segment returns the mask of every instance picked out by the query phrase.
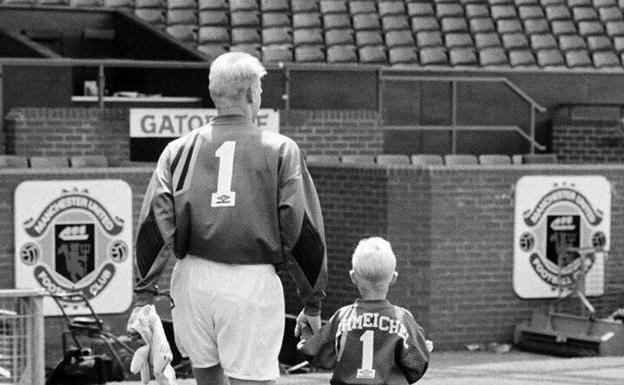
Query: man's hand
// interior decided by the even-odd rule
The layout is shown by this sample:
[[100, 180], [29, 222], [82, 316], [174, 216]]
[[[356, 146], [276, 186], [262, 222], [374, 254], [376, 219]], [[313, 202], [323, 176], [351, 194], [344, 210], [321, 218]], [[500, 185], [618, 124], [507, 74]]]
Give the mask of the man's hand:
[[321, 327], [321, 318], [320, 314], [313, 316], [305, 314], [303, 309], [297, 317], [294, 333], [295, 337], [300, 337], [301, 331], [304, 327], [308, 327], [312, 332], [312, 333], [316, 333]]

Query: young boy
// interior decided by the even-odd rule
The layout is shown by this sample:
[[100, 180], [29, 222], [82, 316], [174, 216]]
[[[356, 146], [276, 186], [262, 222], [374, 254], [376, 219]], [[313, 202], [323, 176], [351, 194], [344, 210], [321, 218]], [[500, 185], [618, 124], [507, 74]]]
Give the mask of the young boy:
[[432, 342], [426, 340], [422, 329], [408, 310], [391, 304], [386, 297], [390, 285], [394, 284], [398, 275], [395, 270], [396, 258], [388, 242], [378, 236], [360, 241], [353, 254], [350, 275], [352, 281], [357, 287], [361, 297], [352, 304], [339, 309], [322, 329], [313, 335], [308, 327], [300, 331], [304, 340], [299, 345], [303, 352], [314, 357], [314, 364], [319, 367], [334, 370], [330, 383], [334, 385], [351, 384], [369, 384], [373, 385], [414, 383], [422, 377], [427, 369]]

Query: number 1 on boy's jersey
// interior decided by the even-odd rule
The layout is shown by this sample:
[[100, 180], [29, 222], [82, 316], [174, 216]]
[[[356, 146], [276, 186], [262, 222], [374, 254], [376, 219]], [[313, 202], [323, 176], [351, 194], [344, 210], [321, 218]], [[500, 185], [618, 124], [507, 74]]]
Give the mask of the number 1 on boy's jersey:
[[364, 378], [369, 379], [375, 377], [375, 371], [373, 368], [374, 340], [374, 330], [366, 330], [362, 335], [359, 340], [362, 341], [362, 357], [361, 368], [358, 368], [356, 378]]
[[235, 206], [235, 202], [236, 192], [231, 191], [234, 157], [236, 142], [234, 141], [226, 141], [216, 150], [215, 155], [219, 160], [219, 166], [217, 182], [217, 191], [212, 193], [211, 202], [211, 207], [230, 207]]

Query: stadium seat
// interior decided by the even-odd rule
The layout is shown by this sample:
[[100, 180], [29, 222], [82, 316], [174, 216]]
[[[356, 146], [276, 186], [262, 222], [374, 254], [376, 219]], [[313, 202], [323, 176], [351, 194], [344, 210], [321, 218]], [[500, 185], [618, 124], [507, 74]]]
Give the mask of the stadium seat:
[[475, 18], [469, 20], [470, 31], [473, 33], [488, 32], [496, 32], [493, 21], [488, 17], [484, 18]]
[[339, 45], [353, 45], [354, 41], [353, 30], [349, 29], [334, 29], [325, 32], [325, 42], [326, 46]]
[[430, 65], [448, 65], [448, 60], [447, 56], [446, 51], [443, 47], [425, 47], [420, 50], [420, 63], [425, 66]]
[[598, 15], [597, 11], [593, 8], [587, 7], [572, 7], [572, 17], [575, 22], [586, 21], [598, 20]]
[[385, 16], [381, 18], [381, 23], [383, 31], [386, 32], [397, 30], [409, 30], [409, 23], [407, 17], [403, 15], [392, 15], [390, 16]]
[[134, 11], [134, 1], [132, 0], [104, 0], [103, 2], [103, 6], [108, 9], [114, 10], [118, 10], [124, 12], [130, 12], [130, 13]]
[[325, 54], [321, 46], [313, 46], [307, 45], [309, 46], [299, 46], [295, 48], [295, 61], [303, 63], [316, 62], [326, 62]]
[[383, 18], [383, 17], [391, 15], [405, 15], [405, 9], [402, 1], [380, 1], [376, 4], [378, 5], [378, 10], [379, 16]]
[[199, 26], [198, 43], [201, 44], [206, 44], [221, 45], [230, 46], [230, 36], [227, 27]]
[[624, 36], [624, 20], [619, 20], [617, 21], [610, 21], [606, 23], [606, 32], [609, 36], [613, 37], [618, 36]]
[[390, 31], [385, 34], [385, 42], [387, 47], [389, 48], [403, 46], [413, 46], [415, 44], [413, 35], [410, 30], [403, 30], [401, 31]]
[[259, 9], [258, 4], [256, 0], [229, 0], [229, 8], [231, 12], [242, 11], [259, 11]]
[[35, 5], [36, 1], [37, 0], [3, 0], [0, 4], [5, 5]]
[[293, 28], [297, 29], [310, 28], [321, 28], [322, 26], [321, 21], [320, 14], [316, 12], [310, 13], [299, 13], [293, 14], [292, 20], [293, 24]]
[[261, 59], [261, 52], [259, 46], [256, 44], [236, 44], [238, 45], [233, 45], [230, 47], [230, 51], [233, 52], [244, 52], [249, 54], [259, 59]]
[[228, 13], [223, 10], [201, 10], [198, 14], [198, 20], [199, 26], [214, 26], [229, 27], [229, 22]]
[[102, 5], [102, 1], [100, 0], [69, 0], [69, 3], [68, 3], [70, 7], [101, 7]]
[[275, 46], [273, 47], [262, 47], [262, 61], [266, 63], [275, 62], [293, 62], [293, 53], [291, 48], [282, 46]]
[[150, 8], [165, 8], [166, 6], [166, 0], [135, 0], [135, 9]]
[[445, 154], [444, 157], [444, 165], [469, 165], [478, 164], [478, 160], [477, 156], [470, 154]]
[[380, 164], [389, 165], [410, 165], [410, 158], [408, 155], [398, 154], [380, 154], [376, 156], [376, 163]]
[[229, 8], [227, 0], [198, 0], [198, 8], [200, 11], [203, 10], [229, 10]]
[[214, 44], [199, 44], [197, 47], [198, 51], [206, 55], [210, 58], [213, 59], [224, 53], [228, 52], [227, 46]]
[[504, 48], [508, 50], [513, 50], [527, 48], [529, 47], [529, 43], [526, 35], [522, 33], [511, 33], [507, 34], [502, 34], [502, 40]]
[[566, 5], [558, 4], [557, 5], [547, 6], [545, 8], [546, 17], [549, 21], [560, 20], [568, 20], [572, 18], [569, 8]]
[[605, 33], [604, 25], [599, 21], [581, 21], [577, 23], [578, 31], [581, 36], [586, 37], [592, 35], [600, 35]]
[[592, 67], [593, 65], [592, 61], [587, 51], [583, 50], [576, 50], [574, 51], [568, 51], [564, 52], [565, 62], [566, 60], [566, 65], [570, 68], [577, 68]]
[[31, 168], [58, 168], [69, 167], [69, 161], [67, 157], [59, 156], [34, 156], [30, 157], [29, 162]]
[[196, 10], [198, 9], [198, 5], [196, 0], [168, 0], [166, 5], [168, 10], [175, 9], [192, 9]]
[[144, 8], [136, 8], [134, 11], [134, 15], [146, 22], [152, 24], [165, 24], [166, 20], [165, 14], [164, 10], [160, 9]]
[[574, 51], [588, 49], [585, 40], [581, 37], [577, 35], [563, 35], [558, 37], [559, 45], [560, 49], [564, 52], [569, 51]]
[[494, 20], [509, 19], [517, 19], [518, 16], [514, 5], [496, 5], [490, 7], [490, 11], [491, 15]]
[[328, 155], [316, 154], [306, 155], [305, 159], [308, 164], [333, 164], [340, 163], [340, 157], [337, 155]]
[[9, 155], [0, 155], [0, 168], [28, 168], [28, 160], [25, 156]]
[[479, 3], [473, 4], [467, 4], [465, 8], [465, 13], [467, 18], [471, 19], [476, 18], [490, 18], [490, 13], [487, 4]]
[[523, 155], [521, 154], [514, 154], [511, 156], [512, 164], [516, 165], [517, 164], [522, 164], [523, 162]]
[[231, 41], [232, 45], [251, 44], [261, 44], [261, 36], [258, 30], [254, 28], [231, 28]]
[[508, 155], [502, 154], [482, 154], [478, 156], [478, 160], [479, 164], [488, 165], [507, 165], [511, 164], [511, 159]]
[[261, 9], [263, 13], [268, 12], [289, 12], [289, 4], [288, 0], [261, 0]]
[[385, 46], [366, 46], [358, 49], [360, 63], [371, 64], [386, 64], [387, 62], [386, 50]]
[[442, 32], [446, 33], [457, 32], [468, 32], [468, 25], [465, 18], [461, 17], [446, 17], [441, 19], [441, 28]]
[[569, 34], [577, 34], [577, 30], [575, 24], [570, 20], [558, 20], [551, 22], [551, 31], [555, 36], [559, 36]]
[[449, 61], [452, 66], [461, 66], [468, 65], [470, 66], [479, 64], [474, 48], [457, 47], [459, 48], [451, 48], [449, 51]]
[[624, 36], [618, 36], [613, 38], [613, 44], [614, 48], [617, 53], [621, 53], [624, 52]]
[[411, 164], [416, 166], [437, 165], [443, 165], [444, 161], [442, 156], [437, 154], [412, 154], [411, 157]]
[[340, 29], [351, 28], [351, 22], [348, 14], [327, 14], [322, 16], [323, 22], [323, 26], [325, 30], [336, 29]]
[[537, 51], [545, 49], [549, 49], [558, 48], [557, 42], [553, 35], [549, 34], [536, 34], [530, 36], [530, 40], [531, 46], [534, 51]]
[[346, 2], [342, 0], [320, 0], [320, 10], [323, 15], [333, 13], [341, 13], [343, 14], [348, 13]]
[[166, 12], [166, 22], [168, 26], [177, 25], [192, 25], [196, 27], [198, 23], [198, 14], [196, 10], [184, 9], [171, 9]]
[[557, 158], [556, 154], [548, 153], [542, 153], [538, 154], [523, 154], [522, 159], [523, 163], [528, 164], [548, 164], [557, 163]]
[[349, 14], [354, 15], [364, 13], [364, 14], [369, 13], [376, 13], [377, 11], [375, 5], [375, 1], [350, 1], [348, 5], [349, 5]]
[[468, 33], [449, 33], [444, 36], [445, 44], [447, 48], [466, 47], [470, 47], [474, 46], [471, 35]]
[[498, 34], [493, 32], [487, 32], [485, 33], [475, 33], [474, 36], [475, 42], [475, 46], [479, 49], [487, 48], [492, 47], [498, 47], [502, 46], [500, 38]]
[[441, 2], [435, 4], [436, 15], [438, 18], [451, 17], [464, 17], [464, 9], [461, 4], [448, 2], [448, 3]]
[[298, 13], [317, 12], [319, 11], [319, 0], [291, 0], [291, 10], [294, 14]]
[[356, 31], [365, 30], [380, 30], [381, 28], [379, 20], [377, 14], [358, 14], [353, 16], [353, 27]]
[[323, 45], [324, 43], [323, 37], [321, 29], [295, 29], [293, 36], [293, 42], [295, 46], [304, 45]]
[[532, 67], [536, 65], [536, 60], [531, 50], [525, 49], [523, 50], [512, 50], [508, 52], [510, 65], [513, 67], [528, 67], [526, 66]]
[[253, 28], [260, 28], [261, 24], [260, 12], [255, 11], [235, 11], [230, 13], [230, 26], [233, 28], [242, 28], [246, 27]]
[[616, 6], [609, 6], [607, 7], [598, 8], [599, 17], [602, 22], [619, 21], [624, 19], [624, 15], [621, 9]]
[[560, 49], [544, 49], [536, 52], [537, 62], [540, 67], [556, 67], [565, 65], [565, 62], [563, 56], [559, 50]]
[[418, 56], [416, 50], [416, 48], [412, 46], [413, 47], [394, 47], [390, 48], [388, 52], [389, 62], [391, 65], [414, 64], [418, 64]]
[[333, 46], [327, 48], [327, 63], [355, 63], [358, 61], [356, 51], [356, 46], [351, 46], [346, 45], [344, 46]]
[[523, 29], [521, 24], [519, 20], [515, 19], [502, 19], [496, 21], [497, 30], [500, 34], [519, 33], [523, 33]]
[[528, 5], [526, 6], [519, 6], [518, 9], [519, 18], [522, 20], [539, 19], [546, 18], [542, 7], [537, 5]]
[[591, 52], [599, 51], [612, 51], [613, 47], [611, 40], [609, 37], [602, 35], [595, 35], [593, 36], [588, 36], [586, 40], [587, 40], [587, 45]]
[[408, 2], [407, 5], [407, 14], [409, 17], [418, 16], [433, 16], [435, 15], [432, 3], [416, 2]]
[[411, 18], [411, 28], [413, 32], [417, 33], [423, 31], [439, 31], [440, 27], [436, 18], [431, 16], [419, 16]]
[[285, 13], [266, 13], [262, 12], [262, 27], [266, 29], [267, 28], [284, 27], [291, 27], [291, 20], [289, 14]]
[[423, 31], [417, 33], [416, 36], [417, 46], [422, 48], [423, 47], [439, 47], [443, 45], [442, 34], [438, 31]]
[[504, 49], [500, 47], [490, 47], [479, 51], [479, 62], [482, 66], [486, 67], [495, 66], [505, 66], [509, 64], [507, 56]]
[[292, 45], [293, 41], [292, 30], [288, 27], [279, 27], [277, 28], [268, 28], [262, 30], [262, 41], [264, 45]]
[[173, 37], [183, 42], [196, 42], [198, 39], [198, 27], [195, 25], [175, 25], [166, 27], [166, 32]]
[[592, 7], [593, 5], [592, 0], [566, 0], [567, 5], [571, 8], [575, 8], [582, 7], [580, 8], [587, 7]]
[[593, 0], [593, 3], [595, 7], [599, 9], [604, 8], [613, 7], [613, 6], [617, 7], [618, 3], [617, 4], [617, 0]]
[[82, 155], [78, 156], [71, 156], [69, 159], [70, 166], [74, 168], [95, 167], [108, 167], [108, 160], [106, 156], [102, 155]]
[[595, 67], [600, 68], [614, 68], [622, 66], [618, 57], [614, 52], [610, 51], [604, 51], [600, 52], [595, 52], [591, 54]]
[[548, 22], [543, 18], [540, 19], [536, 18], [534, 19], [528, 19], [523, 22], [524, 26], [524, 30], [526, 34], [531, 35], [533, 34], [550, 33], [550, 28]]
[[375, 162], [375, 156], [373, 155], [344, 155], [341, 157], [342, 163], [351, 164], [374, 164]]
[[356, 45], [359, 47], [370, 45], [383, 45], [384, 41], [380, 31], [355, 31], [355, 37]]

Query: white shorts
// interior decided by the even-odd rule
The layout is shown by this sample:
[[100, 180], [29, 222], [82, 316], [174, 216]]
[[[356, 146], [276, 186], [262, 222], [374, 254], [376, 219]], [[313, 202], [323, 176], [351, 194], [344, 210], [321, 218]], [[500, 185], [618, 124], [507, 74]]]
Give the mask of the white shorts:
[[266, 381], [279, 377], [278, 356], [281, 348], [284, 330], [285, 314], [283, 287], [273, 265], [231, 265], [214, 262], [188, 255], [176, 263], [171, 278], [171, 294], [174, 304], [172, 315], [176, 344], [183, 356], [188, 356], [195, 368], [207, 368], [220, 364], [226, 376], [243, 380]]

